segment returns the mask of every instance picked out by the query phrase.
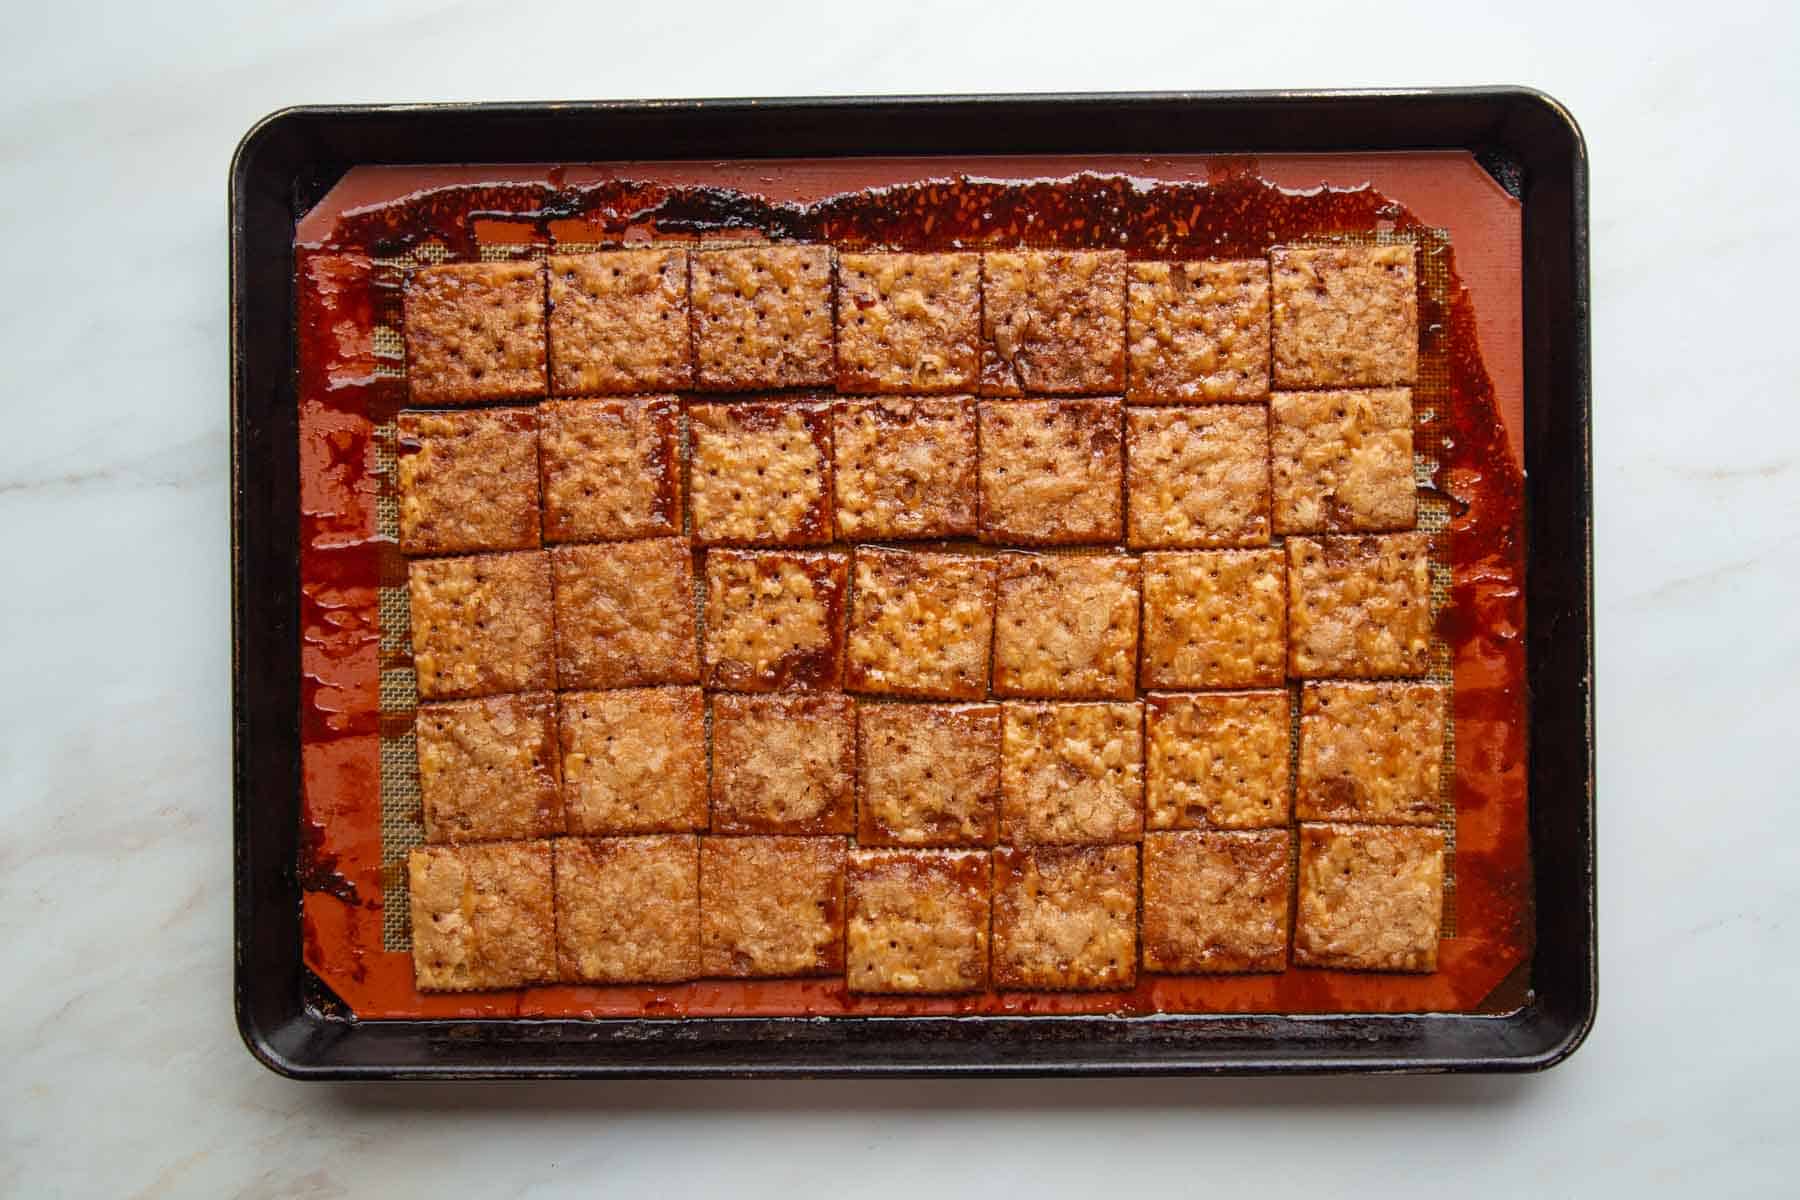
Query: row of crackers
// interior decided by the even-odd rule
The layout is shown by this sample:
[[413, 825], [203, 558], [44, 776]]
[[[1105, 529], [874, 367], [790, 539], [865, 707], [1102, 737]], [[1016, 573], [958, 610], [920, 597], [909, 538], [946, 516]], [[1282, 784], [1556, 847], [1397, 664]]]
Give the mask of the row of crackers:
[[397, 423], [400, 542], [406, 553], [457, 553], [690, 533], [697, 544], [813, 545], [833, 542], [971, 538], [1009, 545], [1124, 544], [1136, 550], [1267, 545], [1275, 535], [1412, 529], [1417, 517], [1411, 393], [1400, 388], [1275, 394], [1269, 406], [1128, 407], [1116, 399], [977, 401], [968, 396], [684, 403], [674, 396], [557, 400], [529, 407], [401, 412]]
[[421, 706], [415, 728], [425, 835], [431, 843], [657, 833], [849, 835], [869, 846], [930, 847], [1135, 843], [1149, 830], [1286, 828], [1291, 812], [1300, 819], [1426, 825], [1439, 821], [1445, 689], [1421, 683], [1310, 683], [1302, 690], [1297, 778], [1289, 779], [1290, 694], [1282, 689], [1203, 693], [1153, 693], [1140, 702], [903, 703], [853, 699], [841, 693], [746, 695], [672, 687], [494, 697]]
[[1238, 261], [1128, 262], [1122, 252], [1037, 250], [928, 254], [838, 252], [826, 245], [753, 245], [703, 250], [649, 247], [527, 261], [440, 266], [413, 271], [404, 297], [407, 371], [414, 403], [444, 405], [557, 395], [826, 388], [846, 393], [1119, 394], [1146, 403], [1265, 400], [1272, 389], [1384, 386], [1414, 382], [1418, 363], [1416, 247], [1404, 244], [1274, 247], [1267, 258]]
[[415, 973], [421, 991], [465, 991], [561, 982], [593, 984], [671, 983], [695, 979], [842, 976], [851, 994], [951, 994], [985, 990], [1106, 990], [1132, 987], [1139, 973], [1281, 972], [1289, 965], [1387, 971], [1434, 971], [1442, 904], [1443, 834], [1435, 829], [1304, 823], [1299, 829], [1298, 882], [1291, 878], [1289, 831], [1152, 833], [1139, 845], [1005, 848], [992, 851], [868, 849], [835, 837], [722, 837], [681, 834], [428, 847], [408, 859]]
[[547, 690], [586, 690], [693, 683], [728, 691], [836, 690], [924, 699], [1007, 697], [1124, 699], [1142, 688], [1187, 690], [1272, 686], [1286, 678], [1420, 677], [1429, 671], [1432, 639], [1428, 534], [1418, 533], [1289, 539], [1281, 548], [1118, 554], [963, 553], [866, 546], [827, 551], [706, 550], [698, 568], [686, 542], [670, 538], [409, 561], [412, 654], [419, 695], [426, 701]]

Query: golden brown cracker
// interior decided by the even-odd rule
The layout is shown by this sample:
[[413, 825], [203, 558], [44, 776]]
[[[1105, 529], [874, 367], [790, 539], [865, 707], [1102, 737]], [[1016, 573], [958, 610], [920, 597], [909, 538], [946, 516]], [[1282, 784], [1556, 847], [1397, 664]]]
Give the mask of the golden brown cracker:
[[886, 550], [859, 546], [853, 560], [852, 607], [847, 646], [846, 687], [853, 691], [928, 698], [969, 699], [986, 696], [993, 626], [995, 571], [993, 560], [967, 555]]
[[840, 256], [836, 333], [837, 391], [845, 393], [928, 393], [972, 390], [979, 374], [980, 292], [980, 257], [969, 253], [925, 254], [845, 253]]
[[1117, 400], [983, 401], [978, 410], [980, 449], [980, 535], [983, 541], [1022, 545], [1115, 543], [1121, 536], [1122, 407]]
[[1261, 401], [1269, 393], [1269, 267], [1264, 259], [1241, 261], [1135, 262], [1129, 264], [1128, 303], [1128, 400], [1137, 403], [1170, 404]]
[[699, 938], [699, 839], [690, 833], [635, 837], [557, 839], [555, 851], [556, 942], [560, 977], [567, 982], [606, 984], [679, 982], [697, 977], [700, 971]]
[[396, 420], [399, 535], [401, 550], [407, 554], [439, 554], [536, 548], [540, 541], [537, 419], [528, 407], [437, 412], [402, 411]]
[[419, 697], [426, 700], [463, 698], [493, 694], [548, 690], [556, 685], [551, 578], [546, 554], [532, 551], [435, 559], [414, 559], [408, 565], [413, 661]]
[[847, 988], [853, 993], [902, 994], [940, 994], [978, 991], [985, 987], [988, 974], [991, 878], [989, 855], [983, 851], [852, 850], [846, 880]]
[[1002, 848], [994, 852], [992, 975], [994, 986], [1003, 989], [1088, 990], [1130, 988], [1137, 980], [1138, 850], [1136, 846], [1038, 847], [1023, 849]]
[[559, 735], [564, 806], [570, 833], [587, 835], [677, 832], [704, 829], [708, 821], [708, 778], [704, 699], [698, 687], [659, 687], [564, 693], [559, 699]]
[[844, 872], [848, 846], [842, 837], [708, 837], [701, 838], [701, 958], [703, 975], [710, 977], [787, 977], [843, 974], [844, 968]]
[[623, 394], [684, 390], [694, 386], [689, 327], [687, 254], [683, 249], [643, 248], [549, 257], [548, 270], [550, 310], [548, 322], [552, 386], [558, 395]]
[[545, 287], [541, 264], [527, 261], [443, 265], [417, 269], [406, 279], [404, 315], [407, 384], [411, 403], [421, 406], [462, 404], [542, 397], [546, 392]]
[[1300, 831], [1299, 875], [1293, 961], [1299, 965], [1351, 970], [1429, 972], [1436, 970], [1444, 885], [1444, 834], [1436, 828], [1334, 824], [1301, 824]]
[[1272, 350], [1274, 387], [1285, 389], [1413, 384], [1417, 379], [1419, 333], [1415, 244], [1409, 243], [1299, 247], [1277, 246], [1271, 250], [1272, 288]]
[[415, 979], [418, 990], [454, 992], [511, 988], [553, 981], [557, 976], [551, 842], [529, 841], [434, 846], [413, 850], [408, 857], [408, 886]]
[[563, 688], [598, 689], [699, 682], [692, 558], [687, 544], [677, 537], [626, 542], [559, 546], [549, 551], [554, 570], [558, 677]]
[[1146, 688], [1241, 688], [1278, 684], [1283, 680], [1285, 604], [1282, 552], [1278, 549], [1149, 553], [1143, 556], [1144, 602], [1140, 680]]

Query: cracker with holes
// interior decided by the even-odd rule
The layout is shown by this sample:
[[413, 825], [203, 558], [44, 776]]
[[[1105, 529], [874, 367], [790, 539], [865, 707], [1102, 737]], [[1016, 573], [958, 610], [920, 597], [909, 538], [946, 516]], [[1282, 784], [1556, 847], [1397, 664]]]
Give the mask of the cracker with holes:
[[1272, 452], [1271, 463], [1275, 530], [1284, 534], [1347, 531], [1410, 530], [1416, 522], [1416, 494], [1413, 466], [1413, 410], [1409, 388], [1274, 393], [1270, 410]]
[[549, 542], [596, 542], [676, 535], [682, 533], [681, 417], [678, 399], [669, 396], [625, 399], [552, 400], [539, 407], [544, 539]]
[[861, 702], [857, 707], [858, 839], [863, 845], [908, 847], [990, 845], [995, 842], [1000, 805], [1001, 710], [993, 704], [958, 705]]
[[1433, 828], [1336, 824], [1301, 824], [1293, 958], [1297, 965], [1338, 969], [1399, 972], [1435, 971], [1444, 892], [1444, 834]]
[[1116, 400], [983, 402], [979, 407], [980, 471], [980, 535], [983, 541], [1023, 545], [1038, 545], [1117, 542], [1121, 534], [1122, 408]]
[[624, 394], [690, 389], [693, 379], [688, 322], [688, 272], [686, 252], [680, 249], [628, 249], [581, 255], [552, 256], [548, 262], [550, 312], [548, 321], [552, 386], [557, 395]]
[[692, 558], [683, 539], [665, 538], [604, 544], [555, 546], [549, 553], [554, 568], [557, 669], [561, 687], [589, 689], [699, 682], [699, 670]]
[[554, 843], [554, 880], [557, 959], [563, 981], [597, 984], [658, 983], [690, 980], [699, 975], [699, 840], [692, 833], [622, 838], [561, 838]]
[[837, 390], [844, 393], [936, 393], [973, 390], [979, 374], [980, 256], [966, 253], [927, 254], [845, 253], [839, 258], [836, 332]]
[[1139, 610], [1139, 563], [1131, 557], [1109, 555], [1007, 555], [999, 555], [992, 691], [1001, 696], [1119, 699], [1135, 695]]
[[691, 448], [690, 483], [694, 538], [701, 543], [800, 545], [828, 543], [832, 538], [830, 406], [804, 403], [740, 403], [692, 406], [689, 413]]
[[532, 551], [438, 559], [413, 559], [408, 566], [413, 661], [419, 697], [427, 701], [552, 689], [556, 684], [550, 568], [545, 553]]
[[425, 847], [408, 855], [408, 885], [415, 980], [421, 992], [455, 992], [511, 988], [554, 981], [557, 975], [551, 844], [548, 840]]
[[711, 828], [718, 833], [849, 834], [855, 822], [854, 768], [855, 736], [854, 712], [850, 699], [841, 693], [762, 695], [717, 694], [712, 697], [712, 739]]
[[707, 748], [703, 694], [698, 687], [663, 687], [563, 693], [559, 705], [559, 737], [562, 795], [569, 833], [581, 835], [626, 834], [693, 831], [707, 827]]
[[1395, 682], [1308, 683], [1303, 690], [1296, 814], [1302, 819], [1432, 825], [1441, 818], [1440, 788], [1448, 692], [1439, 685]]
[[1269, 393], [1269, 272], [1267, 262], [1257, 261], [1136, 262], [1129, 265], [1128, 302], [1128, 399], [1134, 403], [1173, 404], [1262, 401]]
[[844, 876], [847, 845], [842, 837], [705, 837], [701, 839], [701, 973], [708, 977], [787, 977], [843, 974], [844, 968]]
[[1261, 406], [1218, 405], [1192, 408], [1130, 408], [1126, 411], [1128, 544], [1135, 549], [1170, 549], [1259, 546], [1268, 544], [1270, 529], [1269, 443], [1266, 412]]
[[1138, 852], [1135, 846], [1041, 847], [1025, 849], [1002, 848], [994, 852], [992, 955], [992, 981], [997, 989], [1094, 990], [1130, 988], [1137, 980]]
[[424, 267], [411, 273], [405, 285], [404, 314], [407, 383], [411, 403], [421, 406], [450, 405], [542, 397], [546, 389], [544, 277], [538, 262], [501, 262]]
[[1285, 389], [1380, 386], [1413, 383], [1417, 381], [1419, 333], [1415, 245], [1405, 244], [1279, 247], [1272, 249], [1272, 348], [1274, 387]]
[[983, 304], [981, 390], [982, 395], [1018, 395], [1024, 393], [1121, 393], [1125, 379], [1125, 257], [1121, 251], [1021, 250], [985, 253], [982, 257]]
[[440, 412], [402, 412], [397, 419], [400, 547], [405, 554], [447, 554], [471, 551], [535, 548], [539, 543], [538, 429], [535, 413], [528, 407]]
[[1272, 689], [1240, 692], [1154, 694], [1146, 698], [1147, 779], [1146, 824], [1150, 829], [1249, 829], [1282, 826], [1288, 824], [1290, 705], [1287, 691]]
[[1283, 558], [1279, 549], [1149, 553], [1143, 556], [1144, 584], [1143, 647], [1139, 678], [1146, 688], [1197, 689], [1245, 688], [1278, 684], [1283, 682], [1285, 607]]
[[555, 697], [547, 692], [420, 705], [414, 717], [416, 752], [426, 840], [432, 843], [539, 838], [562, 832], [564, 823], [555, 732]]
[[1288, 947], [1289, 881], [1289, 834], [1283, 829], [1260, 831], [1190, 831], [1146, 834], [1143, 847], [1143, 963], [1145, 971], [1176, 974], [1270, 972], [1284, 970]]
[[1430, 608], [1429, 536], [1421, 532], [1385, 535], [1287, 539], [1290, 673], [1298, 677], [1418, 676], [1428, 672], [1433, 623]]
[[1003, 710], [1001, 841], [1013, 844], [1090, 844], [1138, 841], [1143, 829], [1143, 711], [1138, 703], [1007, 703]]
[[894, 540], [972, 536], [977, 528], [977, 451], [975, 409], [968, 398], [894, 398], [839, 402], [834, 411], [833, 432], [836, 525], [839, 537], [846, 540]]
[[832, 249], [824, 245], [762, 245], [693, 252], [691, 259], [691, 304], [698, 387], [705, 390], [730, 391], [829, 386], [834, 379], [833, 342]]
[[704, 680], [708, 687], [749, 692], [833, 688], [841, 685], [848, 556], [842, 553], [714, 550], [707, 553], [704, 652]]
[[851, 613], [847, 637], [845, 686], [852, 691], [922, 698], [977, 699], [987, 695], [995, 597], [995, 565], [992, 559], [959, 554], [901, 551], [859, 547], [854, 556]]
[[982, 990], [987, 981], [991, 877], [989, 854], [977, 851], [875, 850], [852, 850], [846, 872], [846, 965], [848, 989], [854, 993], [897, 994], [948, 994]]

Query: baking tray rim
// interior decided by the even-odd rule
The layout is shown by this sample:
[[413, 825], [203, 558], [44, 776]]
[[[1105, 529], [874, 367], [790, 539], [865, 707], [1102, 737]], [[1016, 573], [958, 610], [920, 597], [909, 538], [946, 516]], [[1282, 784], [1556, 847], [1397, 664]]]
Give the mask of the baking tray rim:
[[[252, 1055], [278, 1074], [301, 1079], [571, 1077], [1395, 1073], [1539, 1071], [1566, 1060], [1586, 1039], [1597, 1010], [1590, 352], [1586, 146], [1572, 115], [1550, 95], [1527, 87], [302, 106], [274, 111], [245, 133], [229, 166], [233, 718], [234, 1006], [239, 1033]], [[1465, 1014], [650, 1018], [360, 1021], [333, 1013], [302, 962], [296, 853], [299, 822], [297, 478], [295, 473], [292, 224], [351, 164], [898, 155], [1373, 152], [1469, 149], [1524, 205], [1527, 668], [1531, 855], [1536, 885], [1533, 997], [1510, 1014]], [[769, 123], [785, 123], [786, 141], [766, 138]]]

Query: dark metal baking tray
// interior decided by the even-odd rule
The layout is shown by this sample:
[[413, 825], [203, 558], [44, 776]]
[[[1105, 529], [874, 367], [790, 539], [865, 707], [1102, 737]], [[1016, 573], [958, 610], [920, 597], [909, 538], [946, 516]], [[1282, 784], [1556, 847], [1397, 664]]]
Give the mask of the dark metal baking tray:
[[[230, 168], [235, 997], [238, 1027], [252, 1054], [275, 1071], [299, 1078], [1368, 1072], [1527, 1071], [1553, 1066], [1578, 1048], [1594, 1020], [1597, 981], [1587, 176], [1585, 146], [1571, 115], [1541, 92], [1508, 88], [1364, 92], [1187, 93], [290, 108], [269, 116], [243, 137]], [[671, 1020], [354, 1020], [316, 1002], [302, 961], [297, 846], [300, 829], [298, 471], [292, 239], [296, 221], [354, 164], [895, 155], [1262, 153], [1467, 149], [1523, 202], [1529, 812], [1535, 894], [1532, 990], [1522, 1008], [1501, 1015], [702, 1018]]]

